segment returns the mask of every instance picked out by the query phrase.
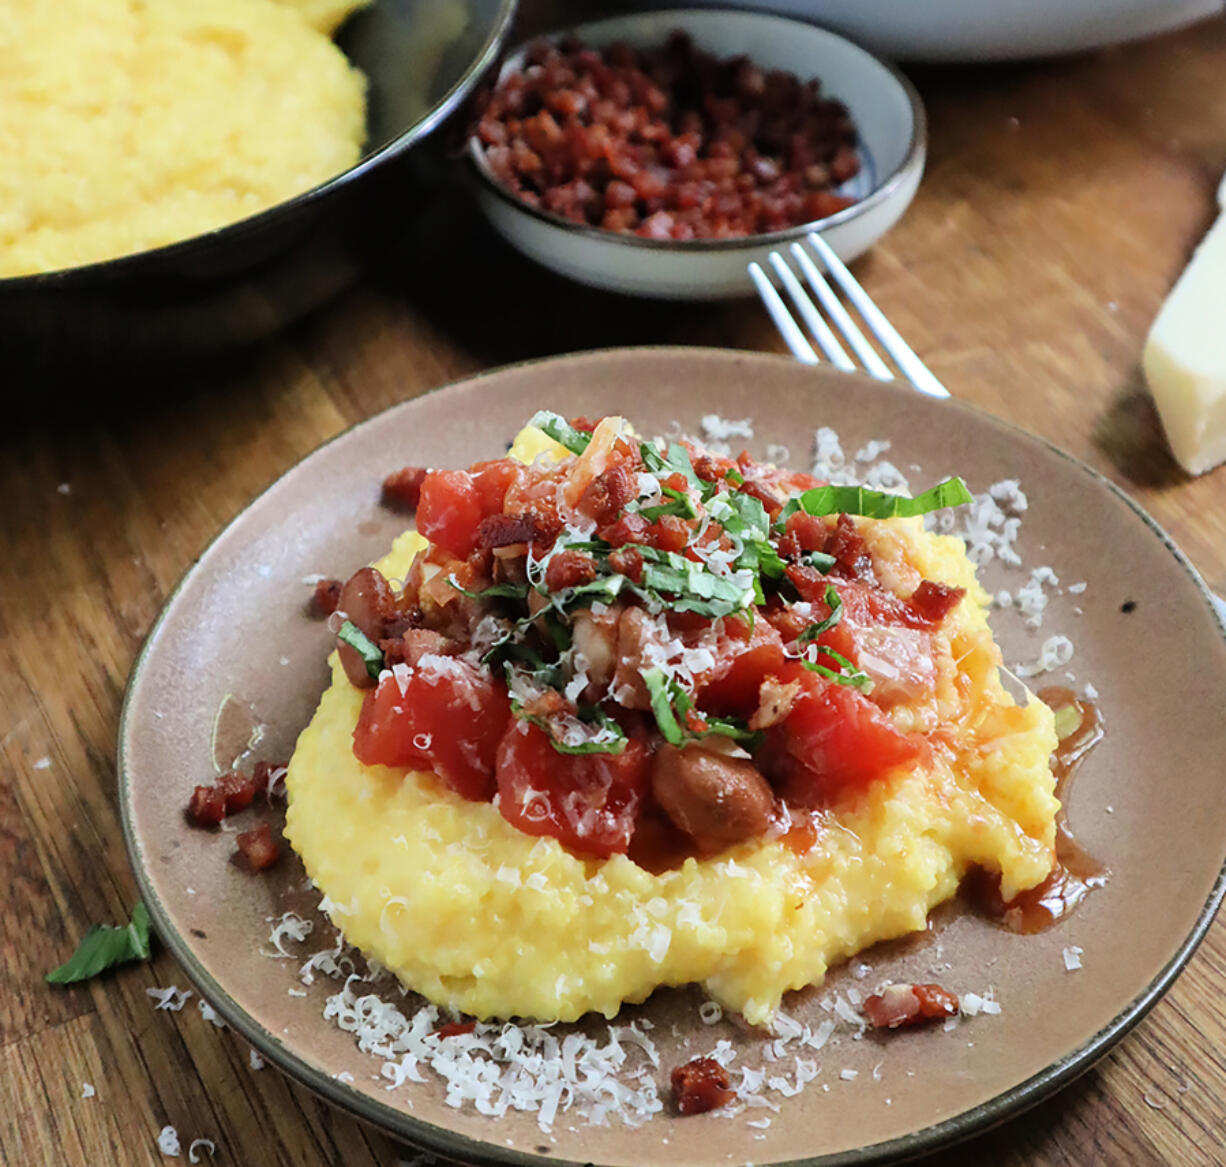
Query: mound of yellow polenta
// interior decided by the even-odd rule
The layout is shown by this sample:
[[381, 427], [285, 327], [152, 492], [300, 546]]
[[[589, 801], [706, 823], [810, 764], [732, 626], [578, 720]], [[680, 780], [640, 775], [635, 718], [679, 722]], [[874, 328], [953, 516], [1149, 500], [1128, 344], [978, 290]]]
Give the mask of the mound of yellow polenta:
[[[1036, 699], [1019, 708], [999, 683], [1000, 654], [987, 627], [985, 598], [960, 540], [926, 533], [918, 520], [888, 520], [866, 531], [880, 577], [922, 577], [966, 588], [969, 596], [945, 620], [936, 694], [923, 706], [892, 710], [899, 728], [928, 730], [937, 744], [926, 767], [898, 771], [825, 814], [816, 841], [807, 853], [797, 854], [778, 841], [750, 840], [716, 857], [653, 876], [621, 855], [605, 861], [579, 859], [550, 838], [529, 838], [507, 822], [492, 804], [464, 801], [427, 774], [360, 765], [353, 755], [351, 735], [363, 700], [333, 657], [333, 681], [299, 741], [289, 769], [287, 835], [315, 883], [334, 902], [333, 917], [349, 940], [432, 1001], [476, 1015], [571, 1020], [591, 1010], [613, 1017], [623, 1002], [640, 1002], [658, 986], [700, 981], [714, 999], [758, 1024], [770, 1020], [784, 992], [820, 981], [830, 965], [876, 942], [925, 928], [928, 910], [952, 895], [971, 864], [1000, 872], [1006, 899], [1042, 880], [1052, 867], [1056, 802], [1048, 758], [1057, 743], [1051, 712]], [[378, 566], [389, 577], [403, 577], [424, 540], [408, 532]]]
[[365, 133], [365, 81], [324, 33], [357, 4], [343, 0], [70, 0], [9, 0], [0, 20], [0, 278], [74, 267], [171, 243], [226, 225], [300, 193], [357, 162]]

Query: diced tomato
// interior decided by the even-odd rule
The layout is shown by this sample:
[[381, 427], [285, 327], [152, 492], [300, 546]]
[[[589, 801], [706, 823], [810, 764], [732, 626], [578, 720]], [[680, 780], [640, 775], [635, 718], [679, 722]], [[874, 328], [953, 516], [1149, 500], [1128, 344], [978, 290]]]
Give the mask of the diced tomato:
[[522, 472], [523, 467], [507, 458], [487, 462], [474, 464], [470, 471], [482, 508], [484, 515], [499, 513], [504, 509], [506, 497], [511, 485], [517, 481]]
[[554, 750], [546, 733], [528, 721], [516, 720], [509, 725], [498, 750], [497, 777], [500, 810], [505, 819], [527, 835], [556, 837], [565, 847], [601, 858], [627, 851], [649, 780], [650, 749], [642, 732], [634, 731], [621, 754], [564, 755]]
[[803, 601], [824, 603], [825, 589], [831, 582], [828, 577], [815, 568], [806, 565], [794, 564], [786, 568], [786, 577], [797, 590]]
[[471, 476], [466, 471], [438, 470], [426, 475], [421, 487], [417, 511], [417, 529], [424, 537], [455, 555], [465, 559], [476, 545], [477, 527], [484, 515], [481, 498]]
[[427, 655], [413, 668], [402, 692], [397, 677], [386, 677], [366, 697], [354, 734], [354, 754], [363, 763], [433, 770], [450, 789], [470, 800], [488, 800], [493, 796], [496, 753], [510, 714], [505, 686], [485, 671], [457, 658]]
[[862, 788], [893, 768], [917, 760], [925, 745], [920, 735], [907, 735], [896, 730], [883, 712], [858, 690], [826, 680], [792, 663], [782, 673], [784, 681], [800, 680], [803, 688], [785, 722], [767, 731], [772, 764], [786, 801], [802, 807], [819, 807], [845, 790]]
[[236, 842], [239, 852], [244, 855], [254, 870], [259, 871], [264, 870], [272, 866], [280, 859], [281, 853], [279, 844], [272, 836], [270, 825], [266, 822], [253, 830], [237, 835]]
[[522, 469], [507, 459], [475, 464], [470, 471], [438, 470], [429, 472], [422, 481], [417, 506], [417, 526], [420, 533], [432, 542], [461, 558], [467, 558], [478, 544], [478, 527], [484, 517], [502, 512], [509, 488], [517, 481]]
[[703, 711], [720, 716], [736, 716], [748, 718], [758, 706], [760, 686], [766, 677], [780, 671], [785, 663], [783, 642], [776, 628], [765, 619], [756, 619], [751, 632], [744, 621], [729, 619], [726, 623], [729, 635], [718, 651], [716, 666], [699, 690], [697, 704]]

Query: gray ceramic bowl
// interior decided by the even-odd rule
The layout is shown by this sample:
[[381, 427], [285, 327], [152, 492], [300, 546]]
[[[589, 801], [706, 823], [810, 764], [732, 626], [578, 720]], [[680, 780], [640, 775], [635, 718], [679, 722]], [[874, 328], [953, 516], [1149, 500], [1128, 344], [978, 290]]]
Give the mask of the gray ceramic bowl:
[[[926, 115], [920, 97], [908, 80], [891, 65], [835, 33], [795, 20], [749, 12], [678, 9], [625, 15], [568, 29], [588, 45], [599, 47], [620, 41], [639, 47], [659, 46], [677, 28], [690, 34], [698, 47], [722, 56], [745, 54], [762, 67], [788, 70], [804, 79], [820, 77], [826, 94], [845, 102], [859, 131], [863, 170], [844, 190], [859, 201], [836, 214], [783, 231], [729, 240], [657, 241], [577, 224], [550, 212], [528, 206], [493, 177], [480, 143], [473, 137], [467, 147], [479, 203], [496, 230], [521, 252], [560, 274], [597, 288], [666, 299], [719, 299], [753, 294], [746, 267], [750, 261], [766, 262], [766, 254], [816, 230], [846, 262], [860, 255], [897, 222], [912, 200], [924, 171], [927, 143]], [[507, 58], [501, 76], [522, 66], [524, 47]]]

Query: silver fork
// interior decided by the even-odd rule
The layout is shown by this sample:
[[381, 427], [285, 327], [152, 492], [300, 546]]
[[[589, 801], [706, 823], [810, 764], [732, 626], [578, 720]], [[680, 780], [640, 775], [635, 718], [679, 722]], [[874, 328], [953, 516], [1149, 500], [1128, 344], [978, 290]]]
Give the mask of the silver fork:
[[[793, 242], [788, 250], [817, 302], [806, 291], [796, 273], [780, 252], [770, 251], [768, 259], [799, 316], [831, 364], [846, 372], [866, 372], [880, 380], [895, 380], [893, 372], [869, 342], [802, 244]], [[932, 397], [948, 398], [950, 394], [900, 336], [830, 246], [818, 234], [810, 233], [805, 241], [913, 388]], [[793, 355], [806, 364], [819, 364], [823, 362], [758, 262], [748, 264], [749, 273], [764, 304]], [[819, 310], [819, 304], [863, 364], [855, 365]], [[1226, 622], [1226, 598], [1209, 592], [1222, 618]]]
[[[814, 232], [805, 239], [809, 249], [795, 242], [789, 248], [796, 270], [778, 250], [769, 253], [769, 262], [795, 308], [797, 314], [831, 365], [846, 372], [866, 372], [880, 380], [895, 380], [894, 373], [871, 344], [814, 262], [815, 255], [908, 382], [916, 389], [932, 397], [949, 398], [949, 393], [896, 331], [829, 245]], [[792, 353], [805, 364], [819, 364], [822, 360], [759, 263], [751, 262], [748, 271], [763, 302]], [[832, 322], [861, 363], [856, 365], [831, 327]], [[801, 283], [801, 276], [808, 285], [811, 296]]]

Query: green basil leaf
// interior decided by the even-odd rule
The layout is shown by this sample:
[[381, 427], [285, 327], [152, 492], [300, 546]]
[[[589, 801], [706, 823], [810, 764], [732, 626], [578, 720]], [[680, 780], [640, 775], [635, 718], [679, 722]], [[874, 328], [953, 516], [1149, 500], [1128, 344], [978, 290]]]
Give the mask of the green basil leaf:
[[813, 567], [824, 574], [828, 573], [837, 563], [837, 557], [818, 551], [814, 551], [802, 555], [799, 561], [801, 565]]
[[673, 515], [687, 519], [694, 519], [698, 517], [698, 511], [689, 493], [661, 484], [661, 492], [672, 500], [667, 503], [644, 508], [639, 512], [642, 516], [650, 521], [654, 522], [665, 515]]
[[761, 730], [753, 731], [736, 719], [727, 719], [701, 714], [708, 727], [707, 734], [716, 734], [727, 737], [745, 744], [746, 748], [751, 752], [757, 749], [762, 743], [766, 735]]
[[338, 639], [351, 647], [359, 654], [366, 666], [369, 675], [377, 681], [383, 669], [385, 659], [379, 648], [359, 629], [350, 621], [346, 620], [337, 633]]
[[769, 538], [770, 526], [764, 505], [757, 497], [740, 492], [727, 494], [727, 502], [735, 512], [743, 525], [743, 529], [754, 533], [761, 539]]
[[[841, 619], [843, 608], [841, 597], [833, 585], [827, 584], [824, 597], [826, 603], [831, 610], [828, 616], [819, 622], [809, 625], [798, 638], [797, 643], [803, 645], [815, 640], [824, 633], [835, 627]], [[834, 652], [826, 648], [826, 652]]]
[[839, 684], [850, 686], [865, 691], [871, 689], [872, 683], [871, 679], [867, 674], [860, 670], [846, 657], [832, 649], [817, 645], [817, 653], [834, 659], [839, 668], [833, 669], [803, 657], [800, 662], [805, 668]]
[[669, 690], [671, 686], [662, 669], [657, 666], [644, 671], [642, 676], [648, 690], [653, 715], [660, 730], [666, 741], [675, 746], [681, 745], [684, 739], [684, 734], [673, 708]]
[[480, 600], [496, 598], [526, 599], [529, 588], [527, 584], [496, 584], [479, 591], [472, 591], [465, 588], [457, 582], [453, 575], [448, 577], [446, 582], [457, 591], [470, 598]]
[[583, 454], [590, 442], [592, 435], [574, 428], [566, 420], [556, 413], [542, 410], [537, 412], [528, 422], [529, 426], [539, 429], [575, 455]]
[[846, 514], [877, 519], [919, 516], [941, 508], [962, 505], [974, 499], [961, 477], [954, 477], [944, 481], [915, 497], [911, 497], [873, 490], [857, 486], [829, 484], [811, 489], [787, 501], [775, 523], [781, 529], [789, 515], [800, 509], [811, 515]]
[[148, 914], [143, 902], [138, 901], [133, 910], [130, 922], [125, 926], [96, 925], [89, 929], [68, 961], [46, 974], [45, 980], [51, 983], [64, 984], [87, 980], [120, 963], [148, 959], [150, 955], [150, 927]]

